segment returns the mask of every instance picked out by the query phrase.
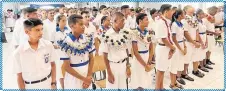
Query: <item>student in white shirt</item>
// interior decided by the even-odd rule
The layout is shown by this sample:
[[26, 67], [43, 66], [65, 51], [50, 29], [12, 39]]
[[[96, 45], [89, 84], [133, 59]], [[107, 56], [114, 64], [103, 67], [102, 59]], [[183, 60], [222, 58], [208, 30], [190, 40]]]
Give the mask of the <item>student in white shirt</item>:
[[198, 40], [199, 38], [198, 21], [194, 15], [193, 17], [195, 10], [192, 6], [188, 5], [186, 6], [185, 6], [184, 10], [186, 14], [185, 20], [184, 18], [182, 21], [183, 27], [185, 32], [184, 34], [187, 41], [186, 40], [187, 46], [187, 51], [188, 49], [185, 60], [185, 65], [184, 70], [181, 76], [181, 77], [190, 81], [194, 81], [194, 79], [187, 75], [188, 66], [192, 61], [193, 65], [193, 69], [192, 74], [198, 77], [202, 78], [204, 75], [200, 70], [199, 72], [198, 66], [200, 59], [198, 55], [199, 53], [198, 54], [198, 49], [199, 49], [201, 45], [199, 41]]
[[211, 6], [213, 7], [208, 8], [208, 14], [207, 18], [204, 18], [203, 21], [207, 28], [207, 32], [208, 44], [208, 50], [206, 56], [206, 60], [207, 64], [212, 65], [216, 64], [214, 63], [210, 60], [210, 58], [211, 53], [214, 49], [215, 45], [215, 40], [214, 35], [219, 36], [220, 34], [220, 33], [216, 31], [214, 25], [215, 21], [214, 16], [217, 12], [217, 9], [219, 9], [215, 6]]
[[199, 42], [202, 46], [203, 47], [199, 48], [197, 52], [199, 53], [197, 57], [199, 57], [200, 63], [198, 68], [203, 71], [206, 72], [210, 72], [205, 68], [211, 68], [210, 66], [206, 65], [205, 60], [204, 60], [206, 56], [207, 48], [207, 39], [206, 30], [207, 30], [206, 26], [203, 21], [202, 19], [205, 18], [205, 15], [202, 9], [199, 9], [197, 10], [195, 15], [196, 15], [198, 21], [198, 25], [199, 33], [200, 37], [198, 41], [199, 41]]
[[[156, 77], [157, 77], [156, 81], [156, 85], [155, 89], [160, 90], [164, 89], [163, 86], [164, 72], [172, 65], [170, 61], [171, 57], [172, 57], [176, 50], [176, 49], [173, 45], [173, 44], [171, 40], [170, 34], [171, 32], [170, 28], [171, 20], [173, 13], [174, 13], [171, 7], [173, 6], [169, 4], [163, 4], [160, 9], [162, 13], [162, 15], [158, 21], [156, 23], [158, 24], [158, 28], [156, 32], [156, 37], [158, 40], [158, 45], [156, 47], [156, 65], [157, 73]], [[178, 71], [170, 68], [170, 73], [171, 81], [173, 81], [173, 74], [176, 74], [177, 72]]]
[[97, 32], [96, 28], [92, 23], [91, 21], [90, 23], [90, 15], [88, 11], [82, 11], [81, 14], [82, 18], [83, 16], [83, 21], [85, 28], [85, 32], [83, 33], [91, 34], [95, 39], [96, 35], [96, 30]]
[[130, 15], [130, 10], [129, 5], [125, 5], [121, 6], [121, 12], [124, 14], [125, 18], [125, 22], [124, 29], [131, 29], [132, 25], [132, 23], [135, 23], [137, 21], [133, 21]]
[[137, 26], [136, 20], [135, 11], [134, 9], [130, 9], [131, 13], [130, 11], [131, 20], [131, 24], [130, 28], [131, 30], [135, 30]]
[[221, 6], [220, 8], [219, 6], [218, 11], [215, 15], [214, 17], [215, 19], [215, 28], [220, 28], [218, 29], [222, 31], [223, 29], [222, 28], [224, 24], [224, 11], [223, 11]]
[[63, 15], [67, 16], [66, 11], [66, 7], [63, 6], [59, 8], [59, 13], [56, 13], [54, 17], [54, 20], [56, 20], [56, 19], [59, 15]]
[[58, 40], [63, 40], [70, 32], [66, 26], [67, 19], [66, 16], [62, 15], [59, 15], [57, 18], [56, 22], [57, 22], [56, 32], [52, 35], [54, 35], [54, 48], [56, 49], [57, 57], [57, 61], [56, 59], [57, 63], [57, 79], [61, 80], [60, 81], [61, 86], [64, 90], [64, 80], [65, 70], [61, 68], [65, 67], [63, 65], [63, 63], [60, 59], [61, 54], [62, 56], [61, 51], [58, 44], [57, 43]]
[[106, 33], [101, 36], [104, 38], [102, 38], [99, 51], [103, 52], [105, 64], [107, 69], [107, 77], [108, 81], [106, 83], [106, 88], [109, 89], [124, 89], [128, 87], [128, 85], [126, 79], [131, 76], [130, 68], [130, 64], [128, 58], [128, 48], [127, 46], [131, 39], [130, 35], [129, 37], [129, 33], [127, 30], [123, 29], [124, 25], [124, 16], [122, 13], [118, 12], [115, 12], [113, 16], [113, 25]]
[[66, 71], [64, 79], [64, 88], [67, 89], [86, 89], [91, 87], [90, 85], [92, 81], [92, 70], [94, 61], [93, 58], [93, 51], [95, 51], [94, 47], [93, 46], [93, 38], [92, 36], [87, 34], [83, 34], [85, 30], [85, 29], [82, 16], [78, 15], [71, 15], [68, 19], [68, 23], [72, 30], [72, 33], [69, 33], [65, 39], [57, 41], [60, 46], [61, 51], [62, 49], [62, 54], [60, 60], [61, 60], [65, 63], [63, 63], [65, 71]]
[[95, 28], [99, 29], [99, 27], [101, 24], [101, 18], [106, 15], [108, 14], [107, 11], [107, 7], [105, 5], [101, 5], [99, 9], [100, 13], [99, 12], [93, 22], [93, 24], [97, 27]]
[[151, 38], [150, 34], [152, 33], [145, 28], [147, 27], [149, 22], [148, 19], [147, 14], [140, 13], [137, 17], [136, 20], [136, 22], [138, 25], [136, 30], [134, 30], [134, 38], [132, 42], [132, 46], [134, 54], [134, 61], [132, 65], [132, 73], [136, 73], [131, 75], [133, 87], [135, 89], [141, 88], [143, 89], [147, 89], [151, 88], [149, 84], [150, 84], [151, 81], [148, 72], [154, 67], [149, 63], [151, 63], [154, 52], [153, 51], [153, 47]]
[[43, 26], [43, 22], [39, 19], [33, 19], [32, 18], [25, 21], [24, 22], [24, 28], [25, 32], [29, 37], [28, 41], [27, 39], [23, 44], [20, 44], [18, 48], [14, 51], [13, 58], [13, 64], [14, 72], [17, 73], [17, 78], [19, 89], [56, 89], [56, 72], [55, 59], [55, 55], [54, 48], [51, 42], [41, 39], [43, 32], [42, 33]]
[[54, 20], [54, 13], [55, 13], [53, 9], [51, 9], [47, 11], [47, 15], [48, 15], [47, 19], [43, 21], [43, 25], [44, 23], [43, 28], [43, 38], [52, 42], [54, 42], [54, 36], [56, 35], [54, 35], [56, 28], [56, 20]]
[[24, 27], [20, 24], [24, 24], [22, 23], [26, 20], [24, 19], [34, 18], [38, 19], [37, 11], [38, 10], [30, 7], [23, 9], [23, 11], [24, 17], [22, 17], [16, 21], [13, 34], [12, 43], [14, 44], [15, 48], [17, 48], [19, 44], [23, 44], [28, 38], [29, 37], [25, 34]]
[[172, 28], [172, 39], [174, 43], [177, 48], [178, 52], [177, 50], [173, 56], [170, 61], [172, 65], [171, 68], [175, 69], [177, 70], [177, 74], [175, 74], [173, 78], [174, 78], [173, 81], [171, 81], [170, 87], [173, 89], [177, 88], [178, 90], [178, 88], [183, 89], [183, 87], [181, 85], [177, 84], [176, 80], [180, 83], [184, 85], [185, 85], [185, 81], [181, 78], [181, 74], [184, 69], [184, 64], [185, 56], [187, 52], [187, 48], [185, 42], [184, 34], [183, 25], [181, 22], [181, 20], [185, 18], [185, 12], [184, 14], [183, 10], [175, 10], [175, 13], [173, 14], [172, 21], [171, 30]]

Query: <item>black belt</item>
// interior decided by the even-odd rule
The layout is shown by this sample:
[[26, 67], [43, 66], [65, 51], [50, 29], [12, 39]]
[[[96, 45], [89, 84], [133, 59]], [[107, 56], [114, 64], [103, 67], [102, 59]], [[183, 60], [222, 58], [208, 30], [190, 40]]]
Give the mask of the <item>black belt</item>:
[[163, 44], [159, 43], [160, 46], [165, 46], [167, 45]]
[[117, 63], [124, 63], [125, 62], [127, 58], [126, 58], [121, 61], [116, 62], [110, 61], [108, 62]]
[[129, 57], [132, 57], [132, 54], [129, 54]]
[[25, 84], [33, 84], [42, 82], [46, 80], [51, 77], [51, 71], [50, 74], [46, 77], [40, 80], [34, 81], [29, 81], [31, 82], [25, 81]]
[[206, 35], [213, 36], [213, 34], [212, 34], [208, 34]]

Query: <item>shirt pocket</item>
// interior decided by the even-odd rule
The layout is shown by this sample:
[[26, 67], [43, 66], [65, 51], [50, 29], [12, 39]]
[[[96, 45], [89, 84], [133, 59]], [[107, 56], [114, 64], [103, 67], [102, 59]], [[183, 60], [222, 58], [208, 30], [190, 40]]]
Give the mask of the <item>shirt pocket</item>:
[[51, 63], [50, 65], [51, 61], [51, 53], [46, 50], [44, 52], [39, 54], [40, 56], [39, 64], [41, 68], [41, 70], [51, 69]]
[[34, 55], [32, 54], [28, 54], [24, 53], [26, 54], [22, 54], [20, 58], [21, 62], [21, 68], [23, 73], [31, 73], [36, 72], [36, 61], [35, 63], [36, 59], [32, 57], [35, 57], [30, 55]]

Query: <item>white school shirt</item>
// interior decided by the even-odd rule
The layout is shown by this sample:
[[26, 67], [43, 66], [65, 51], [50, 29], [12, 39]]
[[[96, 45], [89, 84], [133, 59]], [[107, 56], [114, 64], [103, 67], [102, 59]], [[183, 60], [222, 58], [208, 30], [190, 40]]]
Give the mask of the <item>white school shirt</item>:
[[28, 36], [25, 32], [23, 24], [26, 19], [22, 18], [21, 18], [17, 20], [15, 24], [13, 35], [12, 39], [12, 43], [15, 45], [19, 45], [22, 44], [28, 40]]
[[[140, 37], [135, 37], [134, 35], [133, 42], [136, 42], [138, 47], [138, 52], [142, 52], [148, 53], [149, 50], [149, 47], [150, 43], [146, 43], [142, 42], [145, 40], [141, 40]], [[147, 29], [144, 29], [146, 30], [142, 32], [142, 35], [145, 35], [143, 36], [148, 35], [148, 33], [149, 33]], [[141, 33], [141, 31], [137, 29], [133, 31], [139, 31], [137, 32]], [[145, 32], [146, 32], [146, 33], [145, 34]], [[137, 35], [136, 34], [136, 36], [137, 36]], [[138, 34], [138, 36], [139, 36], [139, 35]], [[147, 51], [148, 52], [146, 52], [146, 51]], [[143, 54], [144, 54], [145, 53], [143, 53]], [[150, 54], [148, 54], [148, 55], [149, 55]]]
[[[192, 39], [192, 40], [196, 40], [196, 32], [198, 29], [198, 22], [196, 18], [194, 17], [192, 17], [188, 15], [186, 15], [186, 19], [184, 19], [181, 21], [183, 25], [184, 31], [188, 31], [188, 32], [190, 35]], [[193, 26], [196, 25], [197, 22], [197, 26]]]
[[203, 21], [199, 21], [198, 27], [199, 29], [199, 33], [201, 38], [204, 43], [206, 42], [206, 28], [207, 30], [206, 26]]
[[[178, 27], [178, 24], [175, 22], [177, 21], [173, 22], [173, 23], [171, 27], [173, 36], [175, 34], [176, 34], [176, 38], [178, 38], [175, 40], [179, 41], [183, 41], [184, 39], [184, 33], [183, 24], [181, 27], [180, 23]], [[179, 23], [179, 22], [178, 21], [178, 23]]]
[[22, 73], [22, 76], [25, 81], [33, 81], [40, 80], [46, 77], [50, 74], [51, 70], [51, 62], [53, 62], [57, 59], [56, 58], [55, 54], [56, 55], [54, 51], [54, 47], [53, 47], [52, 43], [46, 40], [40, 39], [38, 44], [38, 48], [35, 52], [35, 50], [31, 48], [31, 47], [27, 40], [24, 44], [19, 45], [19, 47], [14, 51], [13, 58], [13, 63], [14, 73]]
[[171, 23], [171, 21], [170, 20], [165, 18], [166, 17], [162, 17], [167, 21], [168, 27], [166, 26], [165, 21], [164, 22], [161, 18], [157, 20], [156, 21], [157, 28], [155, 29], [157, 29], [156, 34], [155, 36], [158, 43], [165, 44], [162, 42], [162, 38], [167, 38], [168, 40], [172, 40], [171, 39], [171, 36], [170, 39], [169, 39], [168, 38], [168, 29], [169, 29], [169, 33], [171, 33], [170, 27], [169, 27]]
[[54, 37], [55, 35], [54, 34], [56, 30], [56, 21], [55, 20], [51, 21], [48, 19], [47, 19], [43, 21], [43, 38], [50, 41], [54, 41]]
[[[220, 21], [224, 20], [224, 12], [220, 11], [222, 12], [218, 12], [214, 17], [215, 17], [215, 22], [222, 22]], [[223, 26], [225, 24], [223, 23], [220, 24], [216, 26]]]
[[131, 18], [131, 23], [130, 27], [131, 29], [135, 29], [137, 26], [136, 20], [136, 16], [132, 17]]
[[89, 26], [87, 28], [84, 24], [85, 29], [84, 33], [90, 34], [93, 35], [94, 39], [97, 35], [96, 34], [96, 27], [90, 22], [89, 21]]
[[94, 23], [98, 26], [102, 25], [101, 24], [101, 19], [104, 15], [99, 13], [93, 21], [93, 23]]
[[209, 22], [209, 21], [205, 18], [202, 19], [204, 25], [206, 25], [206, 30], [208, 31], [215, 32], [215, 27], [214, 23]]
[[70, 32], [67, 27], [65, 27], [63, 32], [61, 31], [60, 30], [58, 26], [56, 29], [56, 31], [54, 35], [54, 44], [57, 44], [58, 39], [59, 40], [63, 40], [67, 35], [67, 34], [71, 33]]
[[[74, 56], [74, 53], [69, 53], [71, 54], [66, 53], [63, 49], [62, 52], [61, 50], [62, 54], [60, 58], [60, 60], [64, 61], [65, 60], [70, 60], [70, 63], [73, 64], [78, 64], [83, 63], [89, 60], [89, 54], [94, 52], [95, 50], [93, 43], [91, 44], [92, 48], [89, 48], [88, 51], [85, 52], [85, 54], [79, 54], [77, 52]], [[81, 44], [87, 42], [88, 38], [85, 34], [80, 35], [79, 39], [76, 39], [73, 34], [69, 33], [65, 39], [63, 41], [68, 44], [71, 44], [69, 43], [76, 45]], [[83, 73], [88, 70], [88, 65], [86, 65], [87, 70], [82, 70], [85, 71], [81, 73]]]
[[[124, 24], [125, 22], [124, 29], [131, 29], [132, 28], [134, 24], [133, 24], [135, 21], [134, 22], [131, 16], [129, 16], [125, 19]], [[135, 22], [135, 24], [136, 24], [136, 23]]]
[[[111, 61], [116, 62], [121, 61], [127, 57], [126, 48], [124, 49], [118, 50], [115, 48], [114, 48], [106, 43], [105, 41], [101, 41], [101, 43], [99, 49], [100, 53], [108, 53], [108, 60]], [[106, 33], [107, 35], [111, 35], [111, 37], [113, 37], [114, 39], [118, 39], [121, 37], [117, 37], [121, 35], [121, 32], [117, 33], [112, 29], [114, 28], [110, 28]]]

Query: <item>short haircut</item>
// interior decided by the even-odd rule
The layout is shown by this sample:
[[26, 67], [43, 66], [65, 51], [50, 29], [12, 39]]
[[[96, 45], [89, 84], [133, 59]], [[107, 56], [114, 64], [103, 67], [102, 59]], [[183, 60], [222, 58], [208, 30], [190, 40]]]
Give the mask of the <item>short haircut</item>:
[[203, 12], [203, 10], [201, 9], [197, 9], [196, 13], [195, 11], [196, 16]]
[[139, 8], [136, 9], [136, 13], [140, 13], [143, 9], [139, 7]]
[[24, 9], [24, 13], [26, 14], [36, 12], [37, 10], [37, 9], [30, 7], [28, 7]]
[[103, 16], [101, 19], [101, 24], [103, 24], [103, 23], [107, 18], [109, 16]]
[[129, 5], [123, 5], [122, 7], [121, 5], [121, 10], [129, 8]]
[[79, 19], [83, 19], [84, 18], [80, 15], [72, 14], [73, 15], [69, 16], [68, 21], [69, 26], [72, 24], [76, 24], [77, 23]]
[[29, 29], [28, 28], [30, 29], [34, 27], [39, 25], [43, 25], [43, 22], [39, 19], [32, 18], [25, 20], [23, 23], [25, 29]]
[[116, 12], [113, 14], [113, 18], [112, 18], [115, 23], [116, 19], [120, 18], [124, 18], [124, 15], [120, 12]]
[[178, 8], [176, 7], [171, 8], [174, 10], [175, 10]]
[[141, 13], [140, 12], [136, 18], [136, 22], [139, 26], [139, 20], [143, 20], [146, 15], [147, 17], [147, 14]]
[[158, 11], [154, 8], [151, 10], [150, 11], [150, 15], [152, 15], [156, 12]]
[[101, 5], [99, 9], [101, 12], [102, 9], [107, 8], [105, 5]]
[[160, 8], [161, 13], [164, 14], [166, 10], [167, 11], [170, 10], [172, 6], [173, 5], [167, 4], [163, 4]]
[[133, 9], [133, 8], [129, 10], [131, 11], [136, 11]]
[[213, 14], [217, 12], [218, 10], [219, 9], [215, 6], [210, 7], [208, 9], [208, 13], [212, 15]]
[[94, 8], [92, 11], [98, 11], [98, 10]]
[[61, 17], [67, 17], [64, 15], [58, 15], [56, 19], [57, 23], [61, 21], [60, 20], [63, 18]]
[[85, 14], [89, 14], [89, 12], [87, 11], [83, 11], [82, 10], [81, 15]]

